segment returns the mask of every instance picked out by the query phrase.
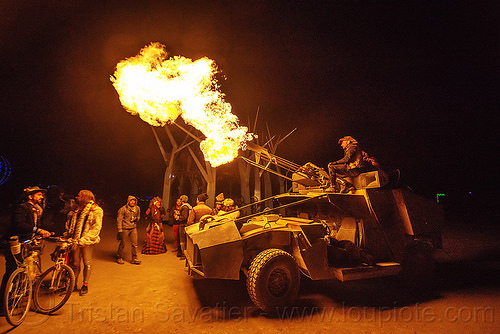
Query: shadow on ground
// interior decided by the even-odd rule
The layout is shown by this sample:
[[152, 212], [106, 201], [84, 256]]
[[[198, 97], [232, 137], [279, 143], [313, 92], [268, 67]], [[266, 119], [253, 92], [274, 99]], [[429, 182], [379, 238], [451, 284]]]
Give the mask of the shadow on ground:
[[[454, 232], [448, 236], [444, 234], [444, 248], [436, 253], [436, 269], [433, 284], [419, 290], [410, 290], [396, 277], [390, 277], [350, 282], [340, 282], [334, 279], [319, 281], [313, 281], [302, 275], [300, 289], [298, 298], [291, 308], [301, 308], [314, 314], [314, 310], [329, 305], [354, 306], [385, 309], [390, 309], [413, 305], [440, 299], [446, 292], [461, 292], [469, 289], [498, 288], [500, 284], [500, 244], [491, 237], [485, 238], [481, 235], [470, 236]], [[236, 281], [207, 279], [196, 280], [192, 283], [201, 304], [206, 307], [220, 308], [223, 304], [227, 307], [252, 307], [253, 305], [246, 291], [245, 276], [242, 272], [240, 280]], [[261, 315], [260, 310], [253, 310]]]

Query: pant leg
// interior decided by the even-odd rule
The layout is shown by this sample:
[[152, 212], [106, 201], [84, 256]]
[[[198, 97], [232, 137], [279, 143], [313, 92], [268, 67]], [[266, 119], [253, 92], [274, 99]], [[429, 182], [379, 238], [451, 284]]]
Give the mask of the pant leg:
[[81, 252], [81, 248], [79, 247], [72, 251], [72, 262], [71, 266], [74, 272], [75, 276], [75, 286], [78, 281], [78, 277], [80, 272]]
[[89, 245], [91, 246], [87, 246], [81, 247], [81, 253], [82, 255], [84, 268], [83, 269], [83, 281], [84, 283], [88, 283], [90, 277], [91, 271], [92, 258], [93, 250], [93, 245]]
[[130, 229], [129, 236], [131, 243], [132, 260], [136, 259], [137, 257], [138, 238], [138, 236], [137, 229], [135, 228], [131, 230]]
[[178, 237], [179, 245], [177, 254], [180, 256], [184, 255], [183, 254], [182, 249], [183, 245], [185, 247], [186, 240], [185, 231], [185, 225], [181, 224], [180, 223], [178, 233]]
[[122, 232], [122, 237], [119, 241], [119, 244], [117, 252], [117, 258], [123, 258], [123, 250], [125, 246], [125, 237], [126, 231]]
[[178, 249], [179, 245], [178, 234], [179, 236], [178, 229], [179, 231], [179, 226], [180, 225], [176, 224], [174, 225], [173, 226], [173, 235], [175, 243], [175, 248]]
[[[6, 265], [5, 263], [6, 268], [5, 272], [3, 276], [0, 288], [0, 296], [4, 296], [6, 285], [9, 278], [12, 273], [17, 269], [17, 265], [15, 260], [10, 250], [11, 249], [5, 249], [4, 252], [5, 259], [6, 261]], [[3, 308], [3, 305], [0, 305], [0, 308]]]
[[335, 180], [336, 177], [345, 177], [347, 173], [347, 164], [337, 164], [329, 163], [328, 165], [329, 175]]

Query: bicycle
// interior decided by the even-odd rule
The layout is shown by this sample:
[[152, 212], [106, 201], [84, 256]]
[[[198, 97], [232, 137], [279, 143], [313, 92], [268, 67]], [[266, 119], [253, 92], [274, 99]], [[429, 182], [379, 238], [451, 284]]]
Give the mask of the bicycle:
[[36, 312], [44, 314], [50, 314], [60, 309], [65, 304], [72, 294], [75, 283], [75, 275], [73, 270], [69, 265], [69, 254], [74, 244], [73, 240], [65, 239], [61, 237], [49, 237], [49, 240], [53, 240], [57, 241], [57, 245], [55, 251], [50, 255], [55, 264], [42, 273], [34, 283], [33, 293], [33, 301]]
[[17, 237], [12, 237], [10, 242], [12, 255], [13, 255], [17, 265], [17, 269], [10, 275], [6, 284], [5, 293], [2, 300], [6, 319], [11, 326], [17, 326], [23, 322], [31, 306], [32, 292], [32, 285], [34, 280], [41, 272], [41, 265], [40, 254], [42, 247], [39, 236], [33, 236], [31, 239], [23, 242], [21, 247]]
[[50, 314], [58, 310], [66, 303], [72, 293], [75, 282], [75, 276], [73, 270], [67, 264], [68, 255], [72, 247], [73, 243], [67, 240], [60, 238], [54, 239], [59, 242], [55, 250], [52, 254], [52, 259], [55, 263], [52, 267], [48, 268], [45, 272], [41, 273], [41, 263], [40, 254], [42, 247], [40, 236], [34, 236], [29, 240], [23, 242], [22, 252], [21, 245], [16, 239], [11, 240], [11, 251], [16, 261], [18, 267], [10, 276], [7, 282], [3, 302], [4, 304], [5, 316], [9, 324], [16, 326], [20, 325], [26, 317], [31, 305], [31, 301], [33, 300], [34, 311], [44, 314]]

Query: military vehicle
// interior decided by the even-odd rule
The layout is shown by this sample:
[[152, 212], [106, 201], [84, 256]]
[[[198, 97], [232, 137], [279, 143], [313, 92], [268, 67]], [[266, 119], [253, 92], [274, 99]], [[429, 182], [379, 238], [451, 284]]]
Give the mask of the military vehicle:
[[436, 203], [416, 195], [410, 191], [392, 186], [386, 174], [381, 171], [371, 171], [350, 179], [357, 189], [346, 194], [329, 191], [325, 182], [325, 171], [310, 163], [300, 166], [270, 154], [261, 148], [252, 147], [260, 155], [258, 161], [248, 162], [267, 170], [271, 162], [292, 171], [292, 191], [272, 197], [274, 205], [264, 211], [236, 219], [230, 219], [224, 216], [207, 216], [198, 223], [186, 227], [186, 238], [182, 243], [188, 274], [195, 278], [239, 280], [242, 273], [246, 276], [246, 284], [249, 296], [256, 306], [267, 312], [273, 312], [291, 304], [297, 296], [301, 278], [306, 277], [312, 280], [336, 279], [341, 282], [397, 275], [409, 283], [409, 287], [425, 286], [432, 278], [433, 266], [432, 251], [442, 246], [439, 228], [443, 216]]

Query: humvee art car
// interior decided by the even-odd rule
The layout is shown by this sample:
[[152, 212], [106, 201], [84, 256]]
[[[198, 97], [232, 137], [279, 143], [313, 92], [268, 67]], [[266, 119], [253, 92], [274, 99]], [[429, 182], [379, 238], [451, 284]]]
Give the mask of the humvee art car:
[[[186, 238], [181, 244], [185, 256], [188, 274], [195, 278], [206, 278], [239, 280], [242, 273], [246, 275], [246, 285], [250, 298], [256, 306], [267, 312], [273, 312], [292, 303], [297, 296], [302, 275], [314, 280], [336, 279], [341, 282], [379, 277], [398, 275], [416, 284], [426, 284], [431, 279], [433, 270], [432, 251], [442, 246], [439, 228], [442, 214], [436, 203], [413, 194], [409, 190], [392, 187], [388, 183], [386, 175], [380, 171], [364, 173], [350, 180], [356, 186], [356, 190], [349, 193], [337, 193], [325, 190], [321, 181], [325, 171], [311, 164], [307, 164], [308, 170], [301, 168], [293, 168], [292, 181], [292, 192], [273, 196], [274, 207], [267, 211], [236, 219], [230, 219], [223, 216], [209, 216], [199, 223], [185, 227]], [[372, 263], [351, 259], [347, 250], [337, 246], [339, 241], [347, 242], [370, 256]], [[272, 162], [273, 157], [266, 153], [266, 157]]]

